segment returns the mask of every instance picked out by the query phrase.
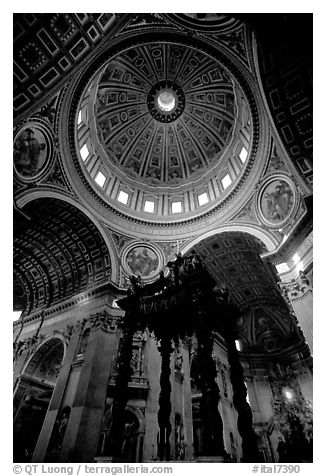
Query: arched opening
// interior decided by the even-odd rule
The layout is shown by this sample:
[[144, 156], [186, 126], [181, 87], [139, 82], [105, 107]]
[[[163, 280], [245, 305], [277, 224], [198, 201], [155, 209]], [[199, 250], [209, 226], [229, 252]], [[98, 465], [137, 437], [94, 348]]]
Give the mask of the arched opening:
[[[231, 302], [240, 310], [240, 315], [234, 324], [234, 340], [238, 340], [237, 347], [243, 371], [243, 381], [247, 390], [247, 401], [250, 405], [261, 455], [264, 461], [285, 461], [289, 454], [293, 455], [293, 446], [290, 440], [301, 430], [300, 445], [305, 449], [301, 453], [302, 461], [311, 461], [311, 435], [304, 429], [312, 423], [308, 413], [309, 401], [303, 396], [301, 374], [308, 371], [310, 355], [292, 311], [282, 295], [277, 282], [276, 270], [267, 260], [261, 257], [266, 251], [265, 245], [257, 238], [247, 233], [237, 232], [223, 232], [209, 237], [197, 243], [193, 248], [219, 287], [228, 289]], [[197, 380], [201, 370], [196, 367], [194, 360], [191, 370], [194, 447], [196, 456], [201, 454], [201, 423]], [[280, 405], [286, 397], [279, 390], [288, 382], [292, 382], [290, 386], [297, 403], [295, 410], [297, 418], [293, 424], [291, 417], [294, 406], [288, 403]], [[238, 436], [237, 432], [230, 428], [231, 422], [230, 414], [222, 410], [224, 428], [231, 429], [232, 437], [228, 436], [230, 440], [229, 451], [234, 454]], [[223, 389], [223, 366], [221, 361], [217, 366], [217, 377], [220, 383], [220, 394]], [[266, 427], [270, 418], [278, 423], [271, 430]], [[228, 402], [222, 396], [221, 403], [226, 409]], [[278, 446], [273, 439], [278, 437], [282, 443]], [[291, 420], [293, 428], [289, 430], [287, 422]], [[265, 376], [262, 384], [261, 375]]]
[[20, 377], [14, 396], [14, 462], [29, 462], [33, 454], [52, 395], [58, 376], [64, 355], [64, 345], [61, 339], [57, 338], [53, 338], [46, 341], [35, 353], [29, 361], [24, 371]]
[[14, 307], [22, 309], [24, 316], [58, 303], [92, 287], [108, 281], [111, 277], [111, 260], [110, 251], [100, 231], [90, 218], [82, 211], [71, 203], [60, 199], [49, 197], [42, 197], [28, 202], [23, 208], [24, 215], [19, 215], [15, 221], [14, 240], [14, 282], [17, 283], [14, 292]]
[[285, 306], [284, 300], [281, 295], [277, 282], [277, 276], [275, 268], [269, 264], [267, 260], [262, 260], [261, 255], [267, 251], [267, 245], [258, 238], [250, 234], [239, 231], [227, 231], [207, 237], [196, 244], [192, 247], [203, 260], [207, 269], [214, 279], [219, 285], [225, 285], [229, 290], [231, 299], [241, 310], [254, 307], [259, 306], [265, 302], [269, 303], [273, 302]]

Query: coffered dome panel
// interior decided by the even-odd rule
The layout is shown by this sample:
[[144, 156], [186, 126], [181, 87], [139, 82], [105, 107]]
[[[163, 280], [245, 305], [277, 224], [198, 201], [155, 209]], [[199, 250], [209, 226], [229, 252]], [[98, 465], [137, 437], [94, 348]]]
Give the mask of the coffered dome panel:
[[254, 135], [254, 119], [245, 93], [234, 75], [219, 56], [190, 44], [187, 38], [177, 41], [140, 41], [118, 48], [98, 66], [78, 99], [75, 131], [78, 165], [93, 190], [99, 197], [121, 213], [146, 221], [167, 223], [198, 217], [210, 210], [227, 197], [239, 181], [249, 161]]
[[94, 109], [97, 138], [105, 151], [109, 166], [113, 161], [127, 176], [152, 184], [167, 185], [171, 183], [184, 183], [208, 168], [216, 166], [220, 161], [222, 153], [229, 141], [235, 123], [235, 98], [232, 81], [225, 69], [205, 54], [185, 46], [165, 44], [154, 44], [135, 47], [119, 55], [109, 63], [100, 77]]

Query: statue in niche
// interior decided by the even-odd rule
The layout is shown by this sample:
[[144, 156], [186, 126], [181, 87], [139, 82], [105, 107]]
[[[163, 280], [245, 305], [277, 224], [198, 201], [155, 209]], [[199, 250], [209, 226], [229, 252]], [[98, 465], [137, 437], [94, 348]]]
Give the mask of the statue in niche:
[[58, 455], [61, 449], [63, 440], [70, 415], [71, 411], [71, 406], [65, 406], [58, 416], [56, 422], [53, 434], [50, 442], [48, 451], [50, 456]]
[[66, 427], [69, 419], [70, 413], [70, 407], [66, 407], [63, 411], [61, 415], [60, 419], [58, 423], [58, 434], [61, 442], [62, 442]]
[[17, 137], [14, 143], [14, 164], [17, 172], [24, 177], [32, 177], [38, 174], [42, 168], [46, 160], [47, 155], [45, 138], [42, 132], [38, 129], [26, 128]]

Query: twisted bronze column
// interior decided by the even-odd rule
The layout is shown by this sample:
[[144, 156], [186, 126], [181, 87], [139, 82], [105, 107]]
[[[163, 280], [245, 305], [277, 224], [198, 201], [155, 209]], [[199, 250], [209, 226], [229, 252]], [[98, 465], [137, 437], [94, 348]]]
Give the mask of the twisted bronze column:
[[253, 429], [253, 418], [251, 408], [246, 399], [247, 397], [247, 389], [244, 382], [243, 369], [239, 358], [239, 354], [235, 344], [235, 338], [233, 328], [233, 316], [228, 311], [224, 317], [224, 336], [227, 344], [228, 352], [228, 361], [230, 365], [230, 378], [233, 390], [233, 402], [238, 414], [237, 426], [242, 440], [243, 462], [257, 462], [261, 461], [261, 456], [258, 449], [258, 438]]
[[170, 445], [169, 440], [171, 432], [171, 424], [170, 420], [171, 408], [171, 392], [170, 373], [171, 375], [170, 362], [171, 353], [173, 350], [171, 344], [171, 338], [167, 337], [162, 337], [159, 349], [161, 356], [161, 370], [160, 383], [161, 389], [159, 397], [159, 403], [158, 420], [160, 431], [159, 431], [158, 454], [160, 461], [170, 461]]
[[212, 309], [209, 308], [210, 302], [207, 295], [199, 289], [193, 296], [193, 301], [196, 312], [196, 335], [198, 344], [197, 353], [197, 357], [200, 371], [199, 378], [199, 384], [202, 394], [200, 405], [200, 411], [203, 424], [203, 448], [204, 456], [225, 456], [226, 452], [224, 447], [223, 430], [223, 424], [221, 416], [218, 409], [218, 405], [220, 398], [220, 393], [216, 378], [217, 373], [215, 362], [212, 356], [214, 340], [213, 336], [211, 318]]
[[220, 398], [220, 393], [216, 379], [217, 372], [215, 363], [212, 357], [213, 345], [213, 339], [210, 332], [197, 332], [198, 347], [197, 352], [197, 357], [200, 371], [199, 384], [202, 394], [200, 402], [200, 411], [203, 423], [203, 451], [205, 456], [225, 456], [226, 452], [224, 447], [223, 434], [223, 424], [221, 416], [218, 409], [218, 405]]

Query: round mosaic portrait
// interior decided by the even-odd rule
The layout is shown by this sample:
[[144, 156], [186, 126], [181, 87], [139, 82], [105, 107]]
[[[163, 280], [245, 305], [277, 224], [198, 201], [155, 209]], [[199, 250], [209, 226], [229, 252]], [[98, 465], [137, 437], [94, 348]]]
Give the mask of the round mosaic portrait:
[[275, 179], [267, 184], [260, 195], [260, 204], [259, 208], [264, 219], [270, 223], [277, 225], [287, 220], [292, 213], [295, 203], [294, 189], [289, 182], [283, 179]]
[[136, 246], [129, 251], [126, 256], [126, 265], [129, 270], [131, 274], [140, 276], [144, 278], [150, 277], [155, 274], [159, 267], [159, 258], [155, 251], [145, 246]]
[[40, 173], [46, 164], [49, 151], [49, 143], [43, 131], [36, 127], [30, 126], [26, 126], [17, 134], [14, 140], [14, 149], [13, 154], [14, 166], [17, 173], [18, 174], [25, 179], [33, 178]]

